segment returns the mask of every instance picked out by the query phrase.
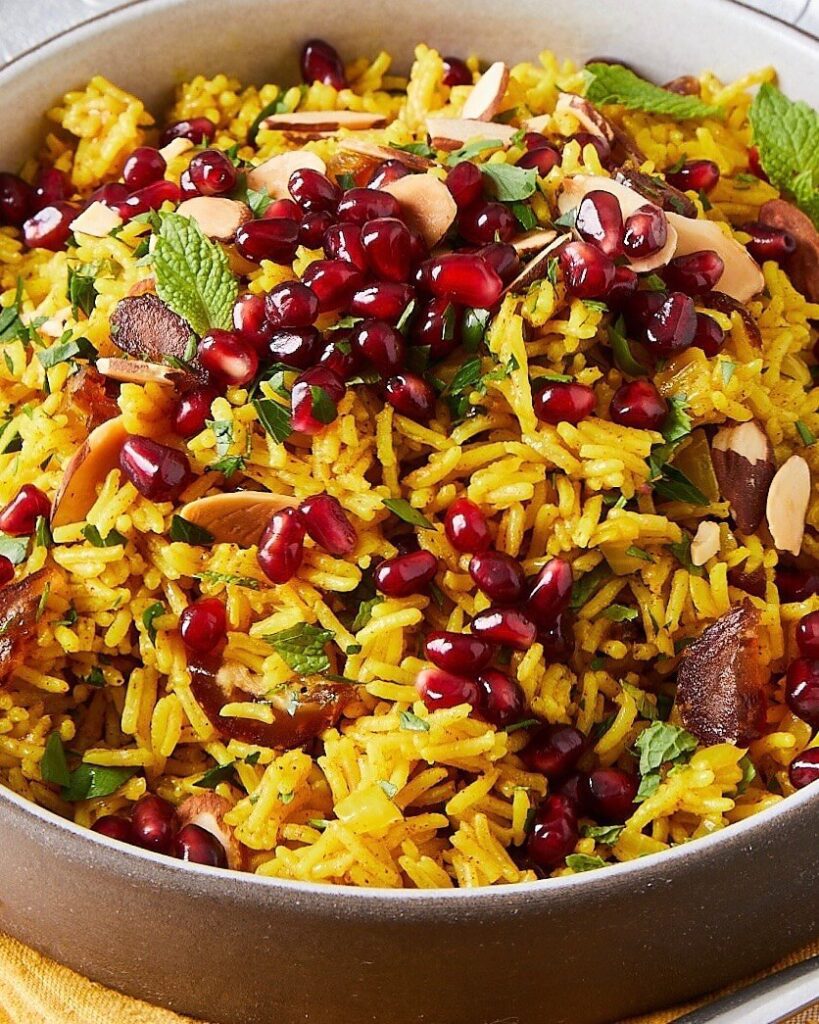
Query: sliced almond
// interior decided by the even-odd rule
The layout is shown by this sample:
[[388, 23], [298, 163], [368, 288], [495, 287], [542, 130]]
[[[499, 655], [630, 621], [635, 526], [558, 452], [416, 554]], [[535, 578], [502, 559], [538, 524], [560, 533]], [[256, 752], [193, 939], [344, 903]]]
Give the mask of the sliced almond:
[[104, 376], [118, 381], [142, 384], [151, 383], [168, 384], [173, 385], [178, 384], [180, 377], [180, 371], [169, 366], [140, 360], [115, 358], [99, 358], [96, 365], [98, 372]]
[[702, 520], [699, 525], [691, 543], [690, 552], [691, 561], [696, 566], [701, 566], [718, 553], [720, 548], [720, 528], [717, 522], [706, 520]]
[[778, 550], [788, 551], [795, 556], [800, 553], [804, 533], [805, 521], [811, 486], [809, 467], [805, 459], [797, 455], [793, 455], [781, 466], [774, 476], [768, 491], [766, 510], [768, 526], [775, 545]]
[[549, 261], [555, 251], [573, 237], [568, 232], [555, 237], [553, 241], [545, 246], [504, 289], [502, 296], [512, 293], [516, 293], [524, 290], [537, 280], [541, 280], [547, 276]]
[[194, 148], [194, 143], [189, 139], [180, 137], [171, 140], [167, 145], [159, 149], [159, 152], [168, 164], [170, 161]]
[[93, 430], [83, 444], [70, 459], [63, 470], [63, 477], [52, 506], [51, 525], [55, 527], [83, 521], [97, 497], [97, 487], [102, 484], [110, 471], [118, 467], [121, 448], [128, 435], [120, 415], [101, 424]]
[[629, 158], [639, 165], [645, 161], [646, 157], [628, 133], [602, 114], [586, 98], [570, 93], [560, 93], [556, 105], [556, 111], [569, 111], [583, 128], [593, 135], [602, 139], [610, 146], [616, 162], [620, 163]]
[[67, 306], [54, 314], [43, 322], [36, 328], [39, 334], [43, 336], [55, 339], [61, 337], [64, 332], [66, 323], [71, 313], [71, 307]]
[[247, 865], [247, 849], [236, 838], [232, 828], [225, 823], [224, 817], [233, 807], [228, 800], [213, 792], [201, 792], [186, 798], [176, 810], [180, 828], [192, 823], [213, 835], [224, 847], [227, 857], [229, 867], [235, 870], [243, 870]]
[[509, 80], [509, 68], [502, 62], [495, 62], [480, 76], [463, 106], [462, 113], [463, 118], [484, 121], [490, 121], [500, 108]]
[[740, 533], [751, 534], [757, 529], [763, 518], [766, 499], [774, 472], [774, 453], [768, 437], [756, 421], [751, 420], [744, 423], [724, 427], [715, 434], [711, 444], [711, 457], [721, 496], [729, 502], [736, 526]]
[[716, 285], [716, 289], [744, 303], [762, 290], [764, 286], [764, 277], [758, 265], [743, 246], [735, 239], [725, 234], [717, 223], [708, 220], [687, 218], [674, 213], [666, 213], [667, 218], [677, 233], [677, 242], [674, 252], [675, 257], [698, 251], [709, 250], [717, 252], [724, 262], [724, 270]]
[[402, 218], [409, 227], [419, 233], [430, 250], [442, 239], [454, 221], [457, 214], [457, 206], [449, 190], [441, 180], [430, 174], [412, 174], [384, 185], [383, 190], [393, 195], [400, 204]]
[[433, 161], [426, 157], [396, 148], [352, 137], [339, 140], [339, 149], [366, 157], [379, 162], [389, 160], [398, 161], [412, 171], [424, 171], [433, 166]]
[[812, 302], [819, 302], [819, 233], [809, 217], [790, 203], [780, 199], [774, 199], [763, 204], [759, 211], [759, 222], [787, 231], [796, 242], [796, 250], [784, 260], [784, 266], [797, 289]]
[[529, 118], [523, 122], [524, 131], [529, 132], [543, 133], [552, 124], [553, 115], [549, 114], [543, 114]]
[[211, 196], [198, 196], [183, 201], [178, 207], [176, 212], [180, 215], [193, 219], [207, 237], [219, 241], [228, 242], [232, 240], [241, 226], [252, 218], [251, 211], [245, 203], [228, 198]]
[[289, 197], [288, 183], [291, 176], [296, 170], [307, 169], [315, 170], [323, 175], [326, 171], [326, 164], [318, 155], [304, 149], [280, 154], [270, 158], [249, 171], [247, 175], [247, 186], [256, 191], [265, 190], [272, 200]]
[[510, 242], [519, 255], [524, 255], [538, 252], [553, 241], [557, 236], [557, 232], [550, 229], [535, 229], [514, 237]]
[[[646, 206], [652, 206], [659, 210], [656, 205], [646, 201], [645, 197], [624, 185], [603, 176], [589, 175], [575, 175], [564, 182], [562, 191], [558, 198], [558, 208], [562, 214], [578, 207], [583, 198], [590, 192], [599, 190], [609, 192], [618, 200], [624, 221], [639, 209]], [[668, 263], [674, 254], [677, 243], [677, 233], [670, 221], [670, 216], [665, 214], [669, 220], [666, 244], [656, 253], [648, 257], [630, 261], [629, 266], [637, 273], [649, 272]]]
[[334, 133], [342, 129], [354, 131], [367, 130], [385, 127], [387, 122], [385, 116], [373, 113], [345, 110], [336, 111], [316, 111], [275, 114], [262, 121], [262, 128], [285, 131]]
[[191, 357], [190, 349], [191, 329], [185, 320], [172, 311], [153, 291], [138, 295], [125, 297], [118, 302], [110, 318], [111, 337], [116, 346], [130, 356], [148, 362], [165, 363], [169, 356], [184, 363], [189, 367], [191, 379], [207, 380], [207, 375], [198, 362], [198, 356]]
[[281, 509], [298, 505], [298, 500], [292, 497], [268, 492], [238, 491], [212, 495], [194, 500], [185, 506], [180, 513], [183, 518], [209, 531], [218, 542], [233, 543], [243, 547], [248, 547], [257, 543], [271, 516]]
[[467, 142], [482, 140], [496, 140], [499, 148], [506, 148], [519, 129], [509, 125], [490, 123], [481, 120], [458, 118], [429, 117], [425, 123], [433, 147], [445, 150], [457, 150]]
[[123, 221], [118, 212], [101, 202], [97, 201], [91, 204], [70, 223], [71, 231], [83, 233], [93, 237], [106, 237], [113, 230], [122, 225]]

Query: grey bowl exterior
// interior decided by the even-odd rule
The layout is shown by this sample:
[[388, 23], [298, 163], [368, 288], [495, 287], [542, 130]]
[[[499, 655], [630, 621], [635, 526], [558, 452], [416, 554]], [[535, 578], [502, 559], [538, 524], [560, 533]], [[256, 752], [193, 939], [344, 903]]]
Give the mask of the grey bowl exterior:
[[[818, 787], [813, 786], [764, 814], [686, 847], [587, 875], [475, 892], [417, 892], [365, 891], [287, 883], [190, 866], [130, 849], [93, 835], [0, 789], [0, 928], [92, 978], [132, 995], [221, 1024], [482, 1024], [593, 1024], [685, 999], [760, 969], [819, 934], [819, 892], [816, 879]], [[226, 70], [249, 80], [295, 77], [298, 45], [307, 35], [324, 34], [348, 54], [389, 49], [406, 66], [414, 40], [423, 39], [446, 51], [523, 60], [545, 46], [583, 60], [598, 53], [622, 58], [659, 80], [708, 65], [726, 78], [770, 62], [780, 67], [787, 91], [819, 105], [815, 42], [726, 0], [632, 0], [606, 5], [593, 0], [440, 3], [358, 0], [354, 7], [309, 0], [141, 0], [113, 14], [104, 15], [20, 57], [0, 74], [5, 166], [12, 166], [35, 142], [40, 113], [61, 92], [100, 72], [135, 91], [160, 111], [172, 81], [192, 72]]]

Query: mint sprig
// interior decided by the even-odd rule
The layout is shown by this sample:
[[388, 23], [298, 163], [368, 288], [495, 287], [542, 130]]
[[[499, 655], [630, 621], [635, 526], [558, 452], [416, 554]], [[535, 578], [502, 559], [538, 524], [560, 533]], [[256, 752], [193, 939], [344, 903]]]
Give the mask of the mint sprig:
[[682, 95], [668, 91], [641, 78], [629, 69], [619, 64], [591, 63], [585, 67], [588, 80], [586, 98], [596, 104], [619, 104], [631, 109], [667, 116], [679, 120], [713, 117], [722, 117], [723, 112], [720, 107], [707, 104], [695, 96]]

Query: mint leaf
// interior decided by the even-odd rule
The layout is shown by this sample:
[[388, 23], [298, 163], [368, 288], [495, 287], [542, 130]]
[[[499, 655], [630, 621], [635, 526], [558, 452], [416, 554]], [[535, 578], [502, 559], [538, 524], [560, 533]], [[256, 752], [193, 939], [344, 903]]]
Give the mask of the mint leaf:
[[206, 546], [213, 543], [214, 537], [211, 532], [197, 524], [191, 522], [180, 515], [173, 514], [169, 533], [171, 541]]
[[585, 68], [589, 79], [585, 98], [596, 104], [619, 104], [631, 109], [642, 110], [649, 113], [665, 115], [678, 120], [709, 117], [723, 117], [723, 109], [705, 103], [697, 97], [673, 93], [642, 79], [632, 71], [619, 64], [590, 63]]
[[477, 139], [450, 153], [446, 159], [446, 163], [451, 166], [466, 160], [470, 160], [482, 152], [491, 149], [501, 149], [504, 145], [503, 141], [499, 139]]
[[82, 763], [71, 774], [69, 784], [63, 788], [61, 795], [66, 802], [74, 802], [107, 796], [115, 792], [130, 778], [135, 774], [135, 769], [131, 768], [108, 767]]
[[160, 602], [154, 602], [145, 609], [142, 616], [142, 621], [151, 642], [155, 646], [157, 630], [154, 624], [154, 620], [165, 613], [165, 606]]
[[61, 786], [68, 786], [70, 782], [70, 774], [67, 764], [64, 747], [59, 733], [55, 731], [50, 734], [47, 740], [43, 756], [40, 763], [40, 770], [43, 780]]
[[498, 201], [507, 202], [513, 202], [525, 199], [532, 195], [536, 191], [537, 171], [533, 168], [523, 168], [512, 165], [499, 163], [482, 165], [481, 172], [490, 183], [490, 190]]
[[324, 646], [335, 637], [331, 631], [306, 623], [300, 623], [290, 628], [264, 637], [286, 664], [300, 675], [308, 675], [326, 672], [330, 667], [330, 661]]
[[383, 499], [382, 505], [403, 521], [420, 528], [430, 530], [434, 529], [432, 523], [418, 510], [411, 506], [409, 502], [404, 499]]
[[692, 538], [687, 532], [682, 531], [681, 541], [676, 542], [672, 542], [668, 545], [672, 553], [682, 566], [692, 575], [700, 576], [704, 576], [704, 569], [700, 566], [695, 566], [691, 560], [690, 553]]
[[606, 565], [601, 563], [594, 569], [580, 577], [574, 582], [571, 593], [570, 608], [576, 611], [583, 607], [609, 578], [611, 574]]
[[625, 335], [624, 319], [620, 316], [617, 321], [608, 327], [608, 335], [613, 357], [615, 364], [624, 374], [635, 377], [645, 375], [648, 369], [634, 357], [631, 351], [630, 344]]
[[431, 729], [429, 723], [412, 712], [408, 710], [403, 710], [399, 716], [401, 728], [410, 731], [423, 731], [427, 732]]
[[602, 826], [584, 825], [581, 828], [581, 835], [587, 838], [591, 838], [600, 843], [607, 845], [614, 845], [617, 841], [625, 828], [621, 825], [606, 825]]
[[650, 563], [654, 563], [654, 559], [649, 552], [635, 545], [632, 545], [627, 548], [625, 553], [630, 556]]
[[289, 411], [283, 406], [269, 398], [259, 398], [252, 401], [252, 405], [256, 412], [258, 418], [266, 433], [279, 443], [283, 442], [292, 434], [292, 429]]
[[669, 411], [661, 428], [661, 432], [667, 442], [676, 442], [691, 433], [692, 423], [687, 411], [687, 396], [683, 394], [669, 396]]
[[577, 873], [598, 869], [606, 866], [606, 862], [598, 856], [583, 854], [571, 854], [566, 857], [566, 865], [573, 871]]
[[232, 420], [206, 420], [206, 425], [211, 428], [215, 439], [217, 455], [221, 457], [227, 454], [234, 440], [233, 431], [233, 424]]
[[231, 780], [233, 776], [236, 760], [233, 760], [225, 764], [217, 766], [206, 771], [198, 781], [194, 784], [197, 788], [214, 789], [222, 782]]
[[21, 538], [5, 536], [0, 534], [0, 555], [9, 559], [13, 565], [19, 565], [26, 559], [29, 541], [28, 537]]
[[42, 349], [37, 352], [37, 357], [43, 367], [47, 369], [78, 356], [84, 358], [94, 360], [97, 355], [97, 351], [88, 339], [83, 337], [56, 344], [48, 348]]
[[221, 246], [207, 238], [194, 220], [175, 213], [158, 214], [160, 219], [159, 232], [154, 237], [154, 246], [152, 252], [157, 294], [172, 310], [185, 319], [200, 337], [213, 328], [229, 329], [232, 322], [232, 308], [238, 293], [237, 281], [230, 268], [227, 256]]
[[249, 589], [258, 590], [260, 587], [260, 583], [257, 579], [234, 574], [207, 570], [193, 575], [203, 581], [213, 583], [221, 583], [225, 585], [236, 585]]
[[529, 231], [537, 227], [538, 223], [537, 219], [531, 206], [521, 201], [515, 201], [510, 204], [510, 208], [514, 215], [520, 227], [524, 231]]
[[126, 538], [113, 528], [103, 539], [97, 527], [89, 523], [83, 528], [82, 533], [86, 540], [95, 547], [106, 548], [126, 543]]
[[318, 422], [326, 425], [332, 423], [336, 419], [338, 414], [336, 406], [329, 394], [324, 388], [316, 385], [310, 385], [310, 389], [312, 405], [312, 415]]
[[[362, 601], [359, 605], [358, 609], [350, 627], [352, 632], [357, 632], [362, 629], [368, 624], [372, 617], [373, 608], [384, 600], [380, 596], [376, 596], [370, 599]], [[349, 647], [346, 653], [351, 653]]]
[[88, 275], [83, 274], [79, 271], [69, 266], [67, 274], [67, 297], [71, 305], [72, 314], [75, 320], [80, 309], [89, 317], [95, 305], [97, 293], [95, 285], [95, 273], [98, 267], [94, 264], [91, 268], [93, 272]]
[[641, 775], [645, 776], [658, 770], [664, 764], [686, 761], [697, 747], [698, 741], [692, 734], [681, 728], [664, 722], [656, 721], [639, 735], [634, 746], [640, 753], [640, 761], [639, 768]]
[[639, 614], [638, 609], [615, 603], [603, 610], [601, 614], [608, 619], [615, 622], [635, 621]]
[[263, 187], [261, 190], [247, 189], [247, 204], [251, 210], [255, 218], [262, 218], [272, 201], [266, 188]]
[[816, 437], [807, 425], [801, 420], [797, 420], [795, 426], [804, 445], [809, 446], [813, 445], [816, 441]]

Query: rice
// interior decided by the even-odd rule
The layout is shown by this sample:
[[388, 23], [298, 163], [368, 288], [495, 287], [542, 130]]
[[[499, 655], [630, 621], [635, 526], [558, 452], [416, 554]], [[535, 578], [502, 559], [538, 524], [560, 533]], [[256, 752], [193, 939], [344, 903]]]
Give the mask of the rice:
[[[40, 612], [35, 645], [0, 688], [0, 782], [44, 807], [89, 827], [106, 815], [125, 815], [149, 791], [177, 805], [196, 793], [203, 774], [224, 767], [211, 786], [228, 807], [223, 821], [247, 851], [245, 868], [271, 878], [376, 887], [442, 888], [523, 882], [539, 876], [525, 852], [537, 806], [557, 786], [520, 759], [534, 723], [577, 727], [587, 742], [578, 768], [634, 768], [641, 735], [665, 718], [680, 726], [673, 700], [680, 652], [709, 625], [745, 599], [758, 611], [762, 658], [778, 672], [795, 654], [794, 623], [819, 607], [819, 596], [782, 604], [774, 579], [779, 558], [767, 535], [730, 532], [728, 503], [714, 493], [705, 504], [656, 500], [648, 456], [665, 439], [657, 431], [620, 426], [602, 414], [550, 426], [535, 415], [533, 382], [557, 372], [595, 389], [598, 411], [606, 409], [624, 374], [596, 357], [609, 312], [568, 294], [562, 279], [544, 277], [501, 302], [478, 356], [459, 350], [433, 369], [445, 389], [468, 358], [477, 359], [472, 415], [453, 423], [443, 403], [427, 424], [404, 417], [366, 387], [349, 387], [332, 422], [309, 443], [281, 444], [263, 431], [248, 387], [233, 387], [212, 402], [211, 423], [184, 445], [194, 476], [178, 504], [224, 489], [218, 474], [205, 472], [217, 457], [241, 457], [245, 486], [304, 499], [323, 491], [337, 498], [358, 532], [353, 556], [335, 557], [308, 540], [302, 567], [286, 584], [270, 586], [251, 547], [169, 540], [174, 503], [147, 500], [117, 467], [104, 474], [84, 521], [53, 528], [53, 546], [32, 542], [16, 571], [22, 579], [48, 564], [57, 569]], [[430, 710], [416, 692], [416, 677], [427, 665], [419, 641], [431, 628], [462, 632], [490, 603], [443, 532], [444, 513], [459, 495], [479, 504], [491, 526], [494, 548], [518, 560], [530, 577], [556, 556], [570, 560], [575, 580], [599, 578], [597, 590], [575, 591], [572, 658], [551, 657], [543, 637], [502, 665], [525, 695], [525, 721], [504, 730], [462, 705]], [[746, 305], [762, 339], [756, 344], [741, 313], [698, 303], [727, 333], [716, 358], [690, 347], [657, 370], [656, 383], [665, 396], [683, 396], [696, 429], [755, 419], [770, 440], [778, 466], [796, 451], [819, 472], [817, 445], [804, 445], [799, 432], [819, 433], [819, 391], [811, 386], [818, 305], [803, 298], [777, 263], [766, 262], [763, 290]], [[771, 682], [765, 732], [748, 745], [702, 743], [670, 771], [665, 767], [620, 829], [587, 828], [556, 875], [667, 850], [764, 810], [794, 791], [787, 766], [817, 739], [784, 701], [782, 682]], [[261, 127], [253, 144], [247, 136], [262, 111], [366, 111], [387, 117], [387, 127], [363, 133], [367, 141], [400, 147], [423, 139], [429, 113], [457, 117], [470, 89], [444, 86], [441, 55], [421, 44], [408, 79], [394, 74], [387, 53], [348, 66], [349, 86], [247, 87], [229, 76], [197, 77], [179, 87], [167, 121], [206, 117], [216, 126], [213, 145], [256, 164], [294, 147], [283, 132]], [[221, 735], [196, 695], [178, 626], [181, 613], [198, 594], [224, 601], [229, 626], [223, 660], [255, 676], [259, 693], [288, 691], [298, 675], [264, 638], [307, 622], [334, 637], [333, 673], [356, 686], [340, 720], [302, 749], [280, 749]], [[7, 310], [18, 301], [39, 353], [82, 334], [102, 356], [121, 355], [111, 339], [110, 318], [120, 300], [151, 286], [153, 270], [137, 253], [147, 226], [132, 220], [106, 238], [78, 234], [66, 251], [27, 250], [14, 227], [0, 228], [0, 302]], [[707, 203], [694, 197], [700, 217], [738, 228], [779, 192], [748, 172], [750, 90], [775, 77], [767, 68], [726, 86], [708, 73], [700, 78], [702, 100], [723, 106], [725, 117], [680, 121], [618, 108], [614, 114], [645, 155], [647, 174], [691, 158], [713, 160], [722, 174]], [[68, 359], [45, 368], [24, 336], [4, 342], [0, 378], [1, 438], [20, 436], [0, 454], [0, 503], [8, 503], [26, 482], [53, 496], [88, 430], [68, 391], [77, 363]], [[82, 197], [120, 175], [127, 154], [156, 138], [153, 118], [139, 100], [98, 75], [48, 111], [51, 132], [22, 173], [32, 181], [38, 162], [59, 168]], [[439, 559], [435, 590], [405, 597], [358, 597], [378, 560], [398, 554], [396, 522], [383, 500], [404, 499], [433, 525], [416, 531], [419, 546]], [[583, 72], [545, 52], [536, 63], [512, 67], [503, 106], [533, 116], [553, 113], [559, 92], [582, 92]], [[177, 394], [162, 384], [123, 383], [116, 400], [127, 433], [168, 442]], [[76, 764], [123, 770], [105, 794], [72, 801], [41, 765], [54, 735]], [[568, 174], [607, 175], [594, 146], [570, 140], [530, 203], [539, 223], [548, 225]], [[301, 247], [292, 267], [269, 262], [240, 266], [254, 295], [301, 275], [323, 252]], [[721, 523], [721, 552], [699, 569], [673, 552], [704, 518]], [[355, 167], [342, 133], [303, 143], [339, 175]], [[97, 295], [87, 316], [67, 301], [69, 268], [90, 267]], [[239, 698], [221, 708], [225, 719], [271, 724], [271, 704]], [[811, 492], [804, 554], [819, 557], [819, 498]], [[730, 571], [762, 572], [764, 597], [747, 595], [731, 583]], [[559, 138], [579, 130], [574, 113], [560, 109], [548, 129]], [[494, 164], [514, 164], [524, 150], [518, 140], [487, 157]], [[172, 157], [167, 176], [178, 182], [196, 149]], [[611, 609], [636, 609], [634, 621], [617, 621]], [[258, 395], [277, 401], [276, 390], [266, 381]], [[214, 424], [229, 424], [226, 451]], [[114, 542], [95, 547], [88, 529]], [[340, 317], [324, 313], [319, 326], [328, 329]]]

